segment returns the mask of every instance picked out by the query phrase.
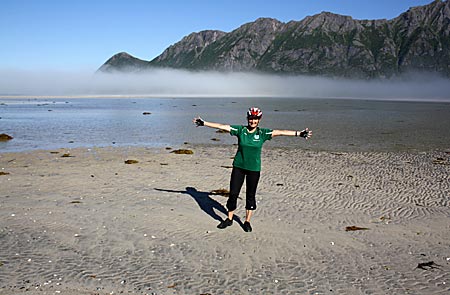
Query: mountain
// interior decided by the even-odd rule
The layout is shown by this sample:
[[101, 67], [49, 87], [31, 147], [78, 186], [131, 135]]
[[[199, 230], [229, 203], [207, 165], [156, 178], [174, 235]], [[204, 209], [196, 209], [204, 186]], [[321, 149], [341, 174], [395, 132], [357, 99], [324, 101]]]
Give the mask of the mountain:
[[116, 54], [106, 61], [97, 71], [104, 72], [112, 72], [116, 71], [125, 72], [130, 72], [139, 70], [148, 67], [149, 62], [134, 57], [125, 52], [120, 53]]
[[388, 78], [407, 72], [416, 71], [435, 72], [450, 77], [450, 0], [437, 0], [427, 5], [414, 7], [391, 20], [356, 20], [351, 17], [325, 12], [296, 21], [285, 23], [269, 18], [261, 18], [246, 24], [229, 33], [209, 30], [190, 34], [164, 51], [161, 55], [150, 61], [142, 61], [124, 53], [113, 56], [98, 70], [103, 72], [120, 71], [140, 71], [157, 67], [165, 67], [194, 70], [245, 71], [253, 71], [277, 73], [320, 75], [344, 77], [371, 78]]
[[198, 33], [193, 33], [185, 37], [179, 42], [169, 47], [159, 56], [150, 62], [151, 65], [179, 68], [192, 68], [196, 60], [203, 55], [204, 50], [211, 44], [223, 37], [227, 33], [220, 31], [216, 31], [209, 30], [205, 31], [202, 31]]

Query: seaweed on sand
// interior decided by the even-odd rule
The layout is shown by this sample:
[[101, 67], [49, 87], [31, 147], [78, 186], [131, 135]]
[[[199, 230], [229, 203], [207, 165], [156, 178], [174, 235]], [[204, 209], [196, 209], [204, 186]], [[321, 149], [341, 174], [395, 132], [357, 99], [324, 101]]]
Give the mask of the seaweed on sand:
[[210, 193], [210, 194], [215, 195], [221, 195], [227, 197], [228, 197], [230, 192], [229, 191], [229, 190], [221, 188], [221, 189], [212, 190]]
[[175, 150], [170, 153], [181, 154], [193, 154], [193, 151], [188, 149], [177, 149], [179, 150]]
[[360, 227], [356, 226], [347, 226], [345, 229], [345, 231], [352, 231], [365, 230], [369, 230], [369, 228]]

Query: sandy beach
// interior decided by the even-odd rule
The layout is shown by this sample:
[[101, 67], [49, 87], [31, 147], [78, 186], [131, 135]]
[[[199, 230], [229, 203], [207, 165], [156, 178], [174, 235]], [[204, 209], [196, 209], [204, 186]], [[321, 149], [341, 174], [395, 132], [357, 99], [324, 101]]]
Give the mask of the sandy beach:
[[[325, 152], [297, 149], [267, 148], [263, 149], [263, 167], [257, 195], [258, 207], [252, 220], [253, 232], [245, 233], [241, 226], [245, 213], [243, 200], [239, 200], [236, 220], [230, 228], [220, 230], [215, 227], [225, 216], [226, 196], [210, 193], [214, 190], [227, 189], [236, 146], [184, 145], [194, 154], [176, 154], [164, 148], [122, 147], [62, 149], [0, 154], [0, 294], [331, 294], [450, 294], [450, 151], [422, 152]], [[125, 160], [137, 160], [135, 164], [126, 164]], [[241, 197], [245, 198], [245, 184]]]

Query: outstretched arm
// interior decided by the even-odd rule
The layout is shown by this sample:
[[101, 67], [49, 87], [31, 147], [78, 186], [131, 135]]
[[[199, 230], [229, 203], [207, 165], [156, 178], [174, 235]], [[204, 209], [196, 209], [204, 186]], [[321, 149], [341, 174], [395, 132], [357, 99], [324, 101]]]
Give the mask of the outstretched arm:
[[220, 123], [208, 122], [199, 117], [197, 117], [193, 119], [193, 123], [194, 123], [198, 126], [196, 127], [202, 126], [206, 126], [212, 128], [223, 130], [229, 132], [230, 132], [231, 128], [230, 125], [222, 124]]
[[272, 135], [272, 137], [279, 136], [297, 136], [302, 137], [306, 139], [309, 139], [312, 135], [312, 131], [307, 128], [301, 131], [287, 130], [273, 130]]

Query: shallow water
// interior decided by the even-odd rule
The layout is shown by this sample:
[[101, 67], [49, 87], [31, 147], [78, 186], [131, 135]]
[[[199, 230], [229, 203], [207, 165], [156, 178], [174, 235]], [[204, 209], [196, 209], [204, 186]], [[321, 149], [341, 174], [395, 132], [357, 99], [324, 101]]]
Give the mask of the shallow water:
[[[236, 143], [235, 138], [226, 134], [217, 134], [214, 129], [193, 127], [192, 118], [198, 114], [208, 121], [230, 124], [245, 124], [245, 112], [249, 106], [258, 106], [265, 112], [260, 126], [275, 129], [301, 129], [308, 127], [314, 131], [313, 139], [306, 142], [300, 138], [288, 137], [278, 137], [266, 144], [270, 146], [304, 149], [336, 151], [413, 151], [450, 150], [450, 103], [438, 102], [419, 102], [333, 99], [255, 98], [89, 98], [33, 99], [19, 99], [0, 99], [0, 133], [7, 133], [15, 138], [8, 142], [0, 142], [0, 152], [9, 152], [58, 148], [116, 146], [181, 147], [186, 142], [193, 144], [208, 144], [215, 145]], [[143, 115], [144, 111], [152, 114]]]

